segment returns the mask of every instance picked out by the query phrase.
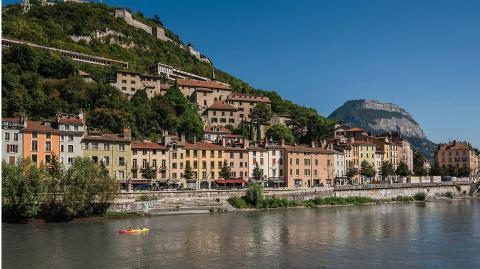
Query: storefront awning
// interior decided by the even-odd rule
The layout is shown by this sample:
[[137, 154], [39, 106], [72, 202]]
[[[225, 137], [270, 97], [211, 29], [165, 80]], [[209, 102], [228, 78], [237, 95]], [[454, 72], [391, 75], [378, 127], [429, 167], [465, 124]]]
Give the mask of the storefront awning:
[[248, 182], [243, 179], [218, 179], [214, 181], [216, 182], [214, 183], [219, 184], [245, 184]]

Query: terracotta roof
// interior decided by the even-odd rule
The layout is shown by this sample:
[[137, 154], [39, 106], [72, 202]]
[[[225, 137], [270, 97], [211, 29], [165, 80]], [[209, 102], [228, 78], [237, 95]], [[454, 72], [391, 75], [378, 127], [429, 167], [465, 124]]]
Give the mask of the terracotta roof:
[[238, 151], [247, 152], [248, 150], [244, 148], [230, 147], [225, 147], [225, 149], [224, 147], [225, 151]]
[[227, 98], [227, 100], [232, 101], [244, 101], [257, 102], [270, 103], [271, 101], [268, 97], [256, 94], [236, 93], [231, 93]]
[[226, 104], [220, 101], [216, 102], [214, 104], [207, 108], [207, 110], [228, 110], [237, 111], [237, 108], [229, 104]]
[[186, 143], [185, 145], [185, 149], [213, 149], [220, 150], [225, 148], [220, 145], [211, 143], [200, 142], [198, 142], [194, 144], [192, 143]]
[[2, 122], [10, 122], [19, 123], [20, 121], [20, 117], [15, 117], [17, 118], [2, 118]]
[[223, 137], [225, 138], [243, 138], [243, 136], [242, 135], [228, 134]]
[[216, 133], [225, 134], [229, 134], [231, 133], [230, 130], [229, 130], [222, 126], [207, 126], [205, 130], [204, 129], [204, 133]]
[[133, 141], [131, 145], [131, 148], [134, 149], [156, 149], [163, 150], [167, 149], [166, 147], [157, 143], [152, 142], [148, 141]]
[[248, 150], [253, 151], [266, 151], [266, 149], [262, 147], [255, 146], [252, 146], [248, 147]]
[[365, 130], [357, 127], [353, 127], [355, 128], [351, 128], [344, 131], [348, 132], [366, 132]]
[[83, 119], [77, 118], [61, 118], [57, 121], [61, 124], [84, 124]]
[[333, 152], [334, 151], [321, 148], [317, 148], [317, 147], [314, 148], [300, 145], [294, 146], [290, 145], [286, 145], [285, 148], [287, 151], [292, 152], [306, 152], [310, 153], [327, 154], [333, 154]]
[[58, 132], [58, 131], [50, 126], [47, 126], [44, 122], [40, 121], [28, 121], [27, 123], [27, 127], [23, 130], [26, 131], [32, 131], [49, 132]]
[[121, 135], [117, 134], [98, 134], [100, 135], [94, 134], [89, 134], [85, 136], [82, 141], [84, 140], [101, 141], [120, 142], [126, 142], [130, 143], [131, 142], [130, 140], [125, 138]]
[[353, 145], [367, 145], [376, 146], [376, 144], [374, 143], [369, 142], [365, 141], [355, 141], [350, 143]]
[[177, 79], [177, 85], [181, 86], [194, 87], [205, 88], [214, 89], [231, 90], [231, 89], [230, 85], [219, 82], [213, 81], [203, 81], [187, 79]]
[[439, 145], [439, 150], [469, 150], [473, 149], [472, 146], [466, 143], [462, 142], [458, 142], [454, 141], [456, 142], [451, 142], [447, 144], [443, 144]]

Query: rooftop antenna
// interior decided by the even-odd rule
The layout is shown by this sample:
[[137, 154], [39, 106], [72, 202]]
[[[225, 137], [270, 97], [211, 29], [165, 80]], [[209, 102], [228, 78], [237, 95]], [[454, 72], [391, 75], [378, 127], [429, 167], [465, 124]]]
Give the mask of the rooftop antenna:
[[23, 0], [22, 7], [23, 5], [23, 13], [28, 13], [30, 9], [31, 5], [29, 0]]

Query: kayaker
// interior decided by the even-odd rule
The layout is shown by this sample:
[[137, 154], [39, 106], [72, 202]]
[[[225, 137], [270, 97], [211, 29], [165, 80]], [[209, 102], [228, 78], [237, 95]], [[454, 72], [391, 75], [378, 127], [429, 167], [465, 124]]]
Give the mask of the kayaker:
[[142, 230], [144, 229], [143, 225], [140, 225], [139, 229]]
[[132, 229], [131, 225], [128, 229], [128, 231], [131, 231]]

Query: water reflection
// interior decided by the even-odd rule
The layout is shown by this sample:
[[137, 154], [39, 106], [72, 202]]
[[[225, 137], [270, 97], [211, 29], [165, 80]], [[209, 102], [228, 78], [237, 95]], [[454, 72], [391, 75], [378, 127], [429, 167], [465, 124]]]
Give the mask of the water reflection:
[[[480, 259], [477, 253], [480, 248], [480, 202], [472, 200], [427, 203], [305, 209], [274, 210], [258, 212], [243, 212], [228, 214], [155, 217], [104, 221], [90, 220], [73, 223], [54, 224], [4, 225], [2, 247], [4, 268], [168, 268], [176, 267], [187, 268], [367, 268], [480, 268]], [[148, 235], [120, 236], [117, 231], [126, 227], [139, 225], [150, 227], [151, 231]]]

